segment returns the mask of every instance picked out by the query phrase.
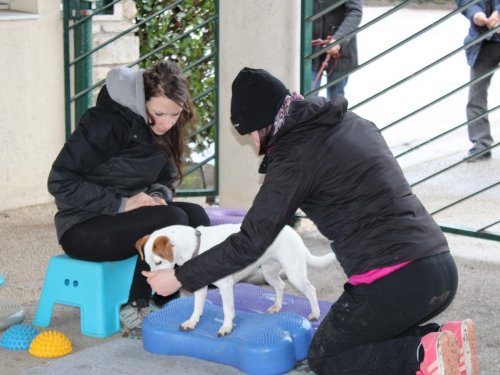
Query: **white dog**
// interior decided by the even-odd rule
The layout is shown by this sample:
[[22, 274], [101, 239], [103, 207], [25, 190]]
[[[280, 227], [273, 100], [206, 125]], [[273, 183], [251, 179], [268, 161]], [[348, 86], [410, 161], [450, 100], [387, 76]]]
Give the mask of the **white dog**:
[[[311, 312], [308, 317], [309, 320], [318, 320], [320, 316], [320, 311], [315, 289], [308, 279], [307, 274], [307, 265], [314, 267], [325, 267], [333, 262], [336, 256], [331, 252], [322, 256], [315, 256], [311, 254], [298, 233], [289, 226], [285, 226], [275, 240], [258, 260], [241, 271], [221, 279], [213, 283], [219, 288], [222, 300], [224, 318], [222, 327], [218, 330], [218, 336], [225, 336], [233, 330], [234, 304], [233, 285], [247, 276], [260, 265], [265, 279], [274, 289], [276, 294], [276, 301], [266, 312], [273, 313], [281, 311], [285, 284], [279, 275], [283, 269], [289, 281], [308, 298], [311, 306]], [[175, 265], [182, 265], [193, 257], [208, 250], [223, 241], [232, 234], [240, 230], [240, 224], [225, 224], [216, 226], [192, 228], [188, 226], [176, 225], [163, 228], [143, 237], [136, 242], [136, 247], [142, 259], [148, 263], [152, 271], [171, 268]], [[191, 318], [180, 325], [182, 330], [194, 330], [202, 314], [207, 292], [207, 286], [194, 292], [194, 308]]]

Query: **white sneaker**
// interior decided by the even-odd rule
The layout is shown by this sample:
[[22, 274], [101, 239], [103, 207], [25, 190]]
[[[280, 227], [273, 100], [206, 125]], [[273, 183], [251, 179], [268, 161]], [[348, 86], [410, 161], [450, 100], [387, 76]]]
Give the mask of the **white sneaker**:
[[130, 337], [139, 339], [142, 338], [142, 334], [141, 327], [143, 319], [152, 312], [151, 307], [147, 305], [143, 307], [134, 302], [123, 306], [120, 311], [120, 322], [121, 330], [126, 337]]

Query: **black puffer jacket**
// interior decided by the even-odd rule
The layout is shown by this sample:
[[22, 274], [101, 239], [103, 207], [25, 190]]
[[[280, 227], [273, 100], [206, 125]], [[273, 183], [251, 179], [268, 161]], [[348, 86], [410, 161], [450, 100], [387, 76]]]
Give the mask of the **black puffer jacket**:
[[376, 126], [372, 123], [347, 110], [347, 103], [343, 97], [337, 97], [332, 101], [319, 97], [292, 102], [284, 125], [272, 139], [266, 156], [267, 172], [265, 179], [242, 225], [241, 231], [214, 248], [187, 262], [176, 270], [176, 276], [186, 289], [193, 291], [243, 268], [258, 259], [299, 207], [313, 220], [322, 234], [333, 242], [333, 249], [347, 276], [358, 274], [374, 269], [449, 251], [446, 240], [441, 230], [413, 193], [398, 164]]
[[48, 180], [48, 190], [54, 196], [58, 210], [55, 217], [55, 223], [59, 241], [66, 230], [75, 224], [99, 215], [117, 215], [123, 208], [126, 198], [140, 192], [155, 194], [167, 200], [171, 200], [171, 187], [176, 174], [174, 165], [167, 162], [159, 147], [155, 144], [144, 118], [130, 109], [114, 101], [109, 95], [105, 85], [99, 93], [96, 106], [86, 111], [77, 127], [64, 146], [53, 164]]

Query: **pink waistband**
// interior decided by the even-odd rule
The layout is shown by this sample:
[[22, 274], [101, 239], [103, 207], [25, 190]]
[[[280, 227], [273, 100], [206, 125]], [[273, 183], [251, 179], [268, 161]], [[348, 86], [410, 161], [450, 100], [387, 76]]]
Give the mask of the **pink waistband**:
[[366, 284], [370, 284], [375, 281], [388, 275], [398, 270], [412, 262], [408, 261], [396, 265], [374, 269], [358, 275], [352, 275], [349, 279], [349, 283], [353, 285]]

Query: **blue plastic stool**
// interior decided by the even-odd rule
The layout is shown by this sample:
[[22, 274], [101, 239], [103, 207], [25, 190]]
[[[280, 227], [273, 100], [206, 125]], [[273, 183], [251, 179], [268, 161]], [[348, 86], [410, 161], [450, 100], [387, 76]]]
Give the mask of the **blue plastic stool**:
[[137, 256], [120, 261], [106, 262], [93, 262], [74, 259], [62, 254], [50, 258], [45, 278], [33, 324], [42, 327], [47, 327], [50, 323], [54, 304], [70, 305], [81, 308], [81, 330], [83, 335], [101, 338], [110, 336], [120, 331], [119, 312], [120, 306], [127, 302], [134, 272]]
[[5, 282], [5, 278], [1, 273], [0, 276], [0, 286]]

